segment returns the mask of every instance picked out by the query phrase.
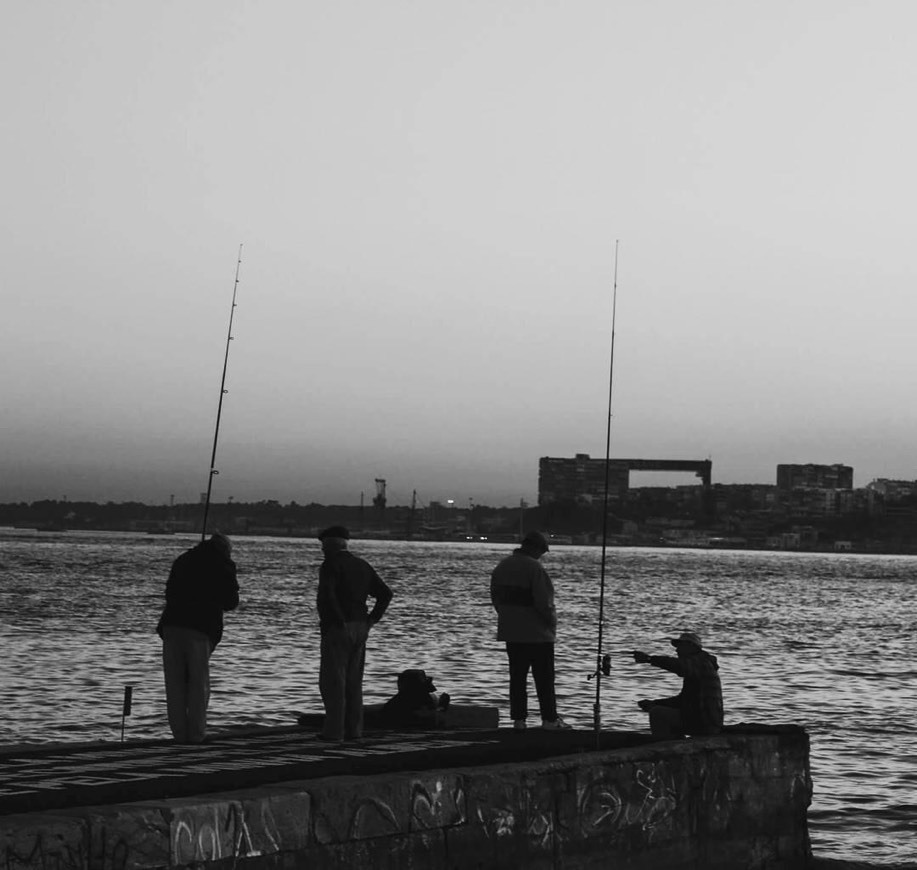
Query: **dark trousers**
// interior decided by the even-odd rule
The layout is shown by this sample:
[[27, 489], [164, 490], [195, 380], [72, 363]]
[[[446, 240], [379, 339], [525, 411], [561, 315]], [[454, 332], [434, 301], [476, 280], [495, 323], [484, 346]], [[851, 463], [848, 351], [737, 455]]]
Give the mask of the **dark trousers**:
[[534, 681], [542, 720], [553, 721], [557, 718], [555, 690], [554, 643], [528, 643], [506, 642], [510, 673], [510, 715], [513, 720], [525, 719], [528, 713], [527, 692], [528, 673], [531, 668]]

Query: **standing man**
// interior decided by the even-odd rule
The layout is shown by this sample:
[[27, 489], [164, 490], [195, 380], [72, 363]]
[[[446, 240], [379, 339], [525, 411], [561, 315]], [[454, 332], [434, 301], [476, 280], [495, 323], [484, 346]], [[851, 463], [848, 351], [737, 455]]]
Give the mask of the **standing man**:
[[683, 680], [681, 692], [676, 696], [654, 700], [644, 699], [637, 703], [640, 708], [649, 714], [651, 731], [654, 736], [675, 738], [690, 735], [709, 735], [718, 733], [723, 727], [723, 698], [716, 657], [703, 650], [699, 634], [687, 631], [669, 642], [675, 647], [676, 656], [652, 656], [640, 651], [633, 651], [634, 662], [655, 666], [681, 676]]
[[[336, 742], [362, 737], [363, 707], [362, 685], [369, 628], [380, 621], [394, 595], [368, 562], [352, 554], [348, 549], [349, 532], [344, 526], [331, 526], [318, 535], [325, 558], [320, 568], [317, 601], [321, 635], [321, 655], [319, 685], [326, 715], [319, 739]], [[375, 598], [371, 613], [367, 608], [367, 597]]]
[[497, 565], [491, 575], [491, 601], [498, 614], [497, 640], [505, 640], [510, 672], [510, 714], [517, 731], [526, 729], [528, 708], [527, 695], [528, 672], [531, 668], [538, 698], [543, 728], [551, 730], [570, 729], [570, 725], [557, 715], [555, 689], [554, 647], [556, 631], [556, 616], [553, 584], [539, 560], [549, 549], [545, 536], [538, 532], [531, 532], [524, 537], [519, 547]]
[[206, 734], [206, 718], [210, 692], [209, 658], [223, 636], [223, 612], [235, 609], [239, 603], [239, 590], [235, 564], [231, 558], [231, 543], [225, 536], [217, 533], [179, 556], [172, 564], [166, 587], [166, 604], [156, 630], [163, 639], [163, 664], [169, 725], [175, 740], [180, 743], [202, 743]]

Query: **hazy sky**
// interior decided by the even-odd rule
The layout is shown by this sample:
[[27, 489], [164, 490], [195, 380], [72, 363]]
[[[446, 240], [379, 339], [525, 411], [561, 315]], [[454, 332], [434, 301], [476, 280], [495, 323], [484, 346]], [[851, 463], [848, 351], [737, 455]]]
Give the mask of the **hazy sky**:
[[10, 3], [0, 33], [0, 163], [2, 167], [0, 363], [0, 499], [194, 500], [206, 487], [238, 248], [244, 245], [213, 499], [359, 503], [385, 477], [391, 503], [451, 499], [497, 505], [536, 500], [539, 456], [605, 455], [615, 242], [620, 239], [613, 389], [612, 457], [712, 459], [714, 482], [772, 482], [781, 462], [846, 462], [860, 487], [876, 477], [916, 478], [917, 405], [913, 396], [917, 271], [913, 241], [917, 178], [917, 2], [514, 0], [315, 2], [49, 2]]

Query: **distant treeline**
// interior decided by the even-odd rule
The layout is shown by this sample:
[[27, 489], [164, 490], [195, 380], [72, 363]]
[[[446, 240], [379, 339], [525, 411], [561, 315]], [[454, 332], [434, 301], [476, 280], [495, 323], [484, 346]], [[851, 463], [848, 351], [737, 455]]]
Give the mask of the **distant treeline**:
[[[672, 542], [674, 531], [695, 540], [707, 533], [743, 541], [753, 547], [765, 547], [774, 535], [798, 534], [807, 547], [829, 549], [836, 542], [849, 542], [855, 550], [879, 552], [917, 552], [917, 499], [905, 500], [876, 512], [840, 513], [817, 515], [781, 503], [766, 507], [748, 501], [748, 487], [718, 487], [716, 503], [698, 487], [692, 489], [633, 489], [625, 500], [610, 504], [607, 516], [603, 516], [603, 505], [561, 501], [534, 507], [451, 506], [436, 504], [422, 507], [361, 505], [283, 504], [275, 500], [210, 503], [207, 531], [219, 530], [228, 534], [309, 535], [331, 524], [346, 524], [354, 533], [434, 540], [455, 539], [481, 535], [493, 540], [512, 540], [533, 529], [570, 538], [576, 543], [597, 543], [607, 540], [622, 544], [653, 545]], [[103, 503], [62, 500], [0, 504], [0, 525], [45, 530], [99, 530], [159, 533], [200, 532], [204, 506], [198, 502], [153, 506], [138, 502]]]
[[[541, 509], [495, 508], [479, 505], [463, 510], [443, 505], [413, 509], [408, 506], [388, 506], [381, 509], [375, 506], [280, 503], [274, 499], [254, 502], [234, 502], [210, 503], [207, 528], [238, 532], [274, 530], [284, 533], [302, 533], [331, 524], [345, 524], [354, 529], [451, 530], [459, 526], [471, 530], [480, 524], [489, 528], [503, 528], [509, 533], [540, 521]], [[0, 504], [0, 525], [45, 528], [122, 530], [198, 531], [203, 518], [203, 504], [185, 503], [167, 505], [149, 505], [138, 502], [104, 503], [56, 500]]]

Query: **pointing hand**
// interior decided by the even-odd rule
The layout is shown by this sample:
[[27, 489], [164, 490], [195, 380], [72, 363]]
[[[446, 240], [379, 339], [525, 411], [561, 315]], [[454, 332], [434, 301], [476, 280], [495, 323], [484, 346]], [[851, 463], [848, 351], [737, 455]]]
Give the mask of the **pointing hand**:
[[644, 664], [649, 663], [650, 659], [649, 655], [643, 652], [634, 650], [633, 655], [635, 663]]

